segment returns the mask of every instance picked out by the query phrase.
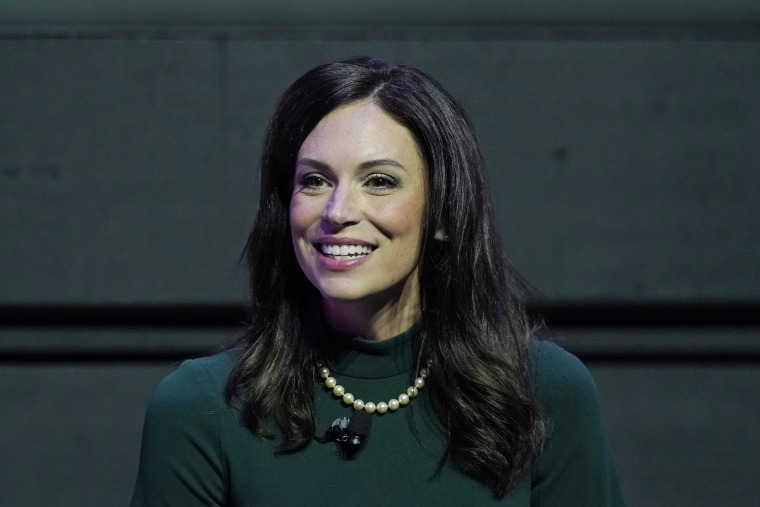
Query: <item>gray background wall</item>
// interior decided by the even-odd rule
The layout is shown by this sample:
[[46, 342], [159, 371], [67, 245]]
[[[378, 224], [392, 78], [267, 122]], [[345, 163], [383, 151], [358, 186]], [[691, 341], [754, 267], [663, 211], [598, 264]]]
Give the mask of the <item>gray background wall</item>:
[[760, 171], [760, 9], [755, 2], [638, 2], [547, 2], [543, 7], [484, 1], [476, 10], [459, 1], [443, 6], [429, 1], [356, 7], [346, 2], [230, 2], [211, 11], [200, 2], [133, 2], [127, 11], [113, 2], [13, 2], [0, 6], [0, 177], [0, 400], [0, 504], [12, 506], [126, 505], [135, 475], [143, 410], [152, 387], [182, 358], [211, 351], [234, 336], [246, 289], [238, 260], [256, 202], [255, 168], [263, 128], [277, 96], [298, 74], [319, 62], [370, 53], [419, 67], [437, 77], [469, 110], [484, 144], [506, 250], [519, 269], [546, 295], [556, 339], [583, 358], [599, 384], [610, 439], [630, 505], [759, 505], [760, 347]]

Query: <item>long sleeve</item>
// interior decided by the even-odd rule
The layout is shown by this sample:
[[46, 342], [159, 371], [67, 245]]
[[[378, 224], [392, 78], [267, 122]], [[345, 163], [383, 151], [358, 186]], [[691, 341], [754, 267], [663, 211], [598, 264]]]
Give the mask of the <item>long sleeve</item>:
[[532, 507], [616, 507], [624, 505], [618, 478], [606, 441], [597, 391], [589, 372], [578, 359], [554, 344], [542, 342], [535, 358], [537, 371], [537, 390], [547, 418], [548, 438], [533, 473], [531, 503]]
[[217, 506], [226, 505], [224, 481], [225, 471], [219, 447], [218, 420], [220, 407], [223, 402], [221, 390], [211, 382], [209, 375], [197, 361], [186, 361], [173, 373], [164, 379], [156, 389], [148, 406], [144, 425], [138, 476], [130, 507], [176, 507]]

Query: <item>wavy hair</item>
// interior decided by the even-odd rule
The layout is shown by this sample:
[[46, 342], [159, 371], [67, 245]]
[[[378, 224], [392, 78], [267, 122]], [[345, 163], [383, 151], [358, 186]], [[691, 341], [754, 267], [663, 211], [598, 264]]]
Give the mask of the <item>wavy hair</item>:
[[[339, 106], [358, 101], [371, 101], [412, 132], [425, 162], [429, 188], [419, 263], [420, 307], [420, 356], [433, 362], [435, 374], [427, 381], [426, 392], [446, 434], [446, 453], [462, 470], [487, 484], [500, 498], [526, 473], [544, 439], [544, 425], [534, 386], [528, 348], [532, 333], [522, 302], [526, 288], [502, 253], [487, 182], [486, 169], [475, 132], [465, 111], [435, 80], [415, 68], [389, 65], [376, 58], [361, 58], [318, 66], [297, 79], [281, 96], [267, 130], [260, 168], [260, 198], [257, 214], [244, 254], [249, 270], [251, 289], [250, 321], [239, 343], [245, 350], [228, 379], [227, 396], [241, 405], [247, 425], [259, 436], [270, 436], [268, 421], [274, 420], [285, 436], [279, 451], [296, 451], [308, 444], [315, 434], [315, 368], [329, 356], [329, 345], [322, 340], [328, 330], [320, 309], [319, 295], [298, 266], [290, 239], [289, 211], [296, 154], [306, 137], [323, 117]], [[447, 239], [435, 239], [436, 231], [444, 231]], [[280, 395], [283, 391], [294, 394], [284, 402]]]

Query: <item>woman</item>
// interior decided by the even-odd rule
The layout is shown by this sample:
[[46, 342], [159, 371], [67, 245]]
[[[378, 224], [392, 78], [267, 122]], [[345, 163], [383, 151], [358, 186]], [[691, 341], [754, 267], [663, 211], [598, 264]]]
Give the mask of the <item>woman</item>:
[[520, 300], [523, 292], [514, 273], [502, 256], [479, 145], [465, 112], [433, 79], [412, 68], [388, 65], [377, 59], [363, 58], [316, 67], [297, 80], [280, 98], [267, 133], [261, 165], [261, 197], [256, 221], [246, 248], [252, 291], [250, 325], [236, 347], [212, 357], [186, 362], [157, 388], [146, 416], [140, 467], [132, 505], [235, 505], [340, 505], [352, 502], [374, 505], [511, 505], [572, 506], [621, 505], [620, 491], [605, 442], [594, 384], [579, 361], [553, 344], [535, 341]]

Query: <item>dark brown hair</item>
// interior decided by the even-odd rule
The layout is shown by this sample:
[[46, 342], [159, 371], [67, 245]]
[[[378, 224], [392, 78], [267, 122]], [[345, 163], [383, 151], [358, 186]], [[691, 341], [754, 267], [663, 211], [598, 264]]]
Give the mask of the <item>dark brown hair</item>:
[[[315, 367], [328, 353], [322, 339], [327, 329], [319, 307], [319, 295], [300, 270], [291, 243], [288, 219], [295, 159], [301, 144], [320, 120], [338, 106], [361, 100], [372, 101], [414, 134], [428, 171], [429, 193], [419, 265], [421, 318], [420, 329], [420, 354], [433, 362], [435, 372], [425, 388], [447, 437], [447, 457], [453, 459], [463, 470], [490, 486], [497, 497], [502, 497], [528, 469], [544, 438], [544, 424], [534, 390], [528, 347], [532, 334], [521, 300], [525, 288], [502, 254], [486, 179], [486, 171], [479, 144], [466, 113], [437, 82], [419, 70], [404, 66], [391, 66], [378, 59], [362, 58], [315, 67], [293, 83], [280, 98], [268, 128], [261, 163], [260, 198], [256, 220], [245, 250], [252, 292], [250, 324], [240, 343], [245, 349], [228, 382], [228, 397], [239, 402], [250, 428], [259, 435], [269, 435], [267, 422], [273, 420], [286, 436], [279, 450], [293, 452], [305, 446], [315, 434]], [[433, 238], [437, 230], [444, 230], [449, 239], [443, 241]], [[279, 395], [283, 392], [293, 393], [286, 402]]]

